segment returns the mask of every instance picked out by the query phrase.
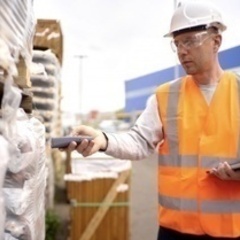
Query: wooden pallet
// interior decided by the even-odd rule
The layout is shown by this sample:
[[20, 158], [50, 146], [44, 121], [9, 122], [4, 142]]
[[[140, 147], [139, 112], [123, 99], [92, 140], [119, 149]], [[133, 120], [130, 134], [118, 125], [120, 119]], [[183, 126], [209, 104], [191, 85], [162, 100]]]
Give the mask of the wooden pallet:
[[30, 88], [32, 84], [31, 85], [30, 73], [30, 69], [28, 65], [27, 67], [25, 60], [20, 55], [19, 60], [16, 65], [17, 65], [18, 75], [14, 79], [15, 84], [21, 88]]
[[129, 190], [122, 192], [117, 192], [116, 190], [118, 186], [124, 183], [130, 185], [130, 177], [131, 171], [129, 170], [120, 173], [117, 179], [96, 179], [89, 181], [83, 181], [79, 182], [69, 181], [67, 186], [68, 196], [71, 200], [72, 205], [70, 212], [71, 223], [70, 226], [70, 239], [73, 240], [113, 240], [111, 239], [120, 240], [129, 240]]
[[52, 19], [38, 19], [37, 21], [35, 34], [33, 40], [33, 45], [34, 49], [38, 49], [42, 50], [51, 49], [54, 54], [56, 55], [59, 60], [60, 64], [62, 64], [63, 54], [63, 36], [60, 23], [58, 20]]

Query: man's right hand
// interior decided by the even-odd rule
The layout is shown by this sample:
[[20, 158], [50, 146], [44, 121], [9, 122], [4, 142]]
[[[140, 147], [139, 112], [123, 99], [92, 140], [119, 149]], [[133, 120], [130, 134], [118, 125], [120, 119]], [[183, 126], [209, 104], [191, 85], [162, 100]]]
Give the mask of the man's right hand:
[[71, 142], [68, 147], [69, 152], [70, 151], [74, 151], [75, 150], [81, 154], [85, 157], [93, 154], [100, 150], [106, 150], [107, 146], [107, 141], [103, 133], [99, 130], [97, 130], [89, 126], [81, 125], [73, 129], [72, 133], [69, 135], [74, 136], [78, 136], [83, 135], [93, 137], [93, 140], [88, 141], [90, 140], [84, 139], [78, 146], [76, 142]]

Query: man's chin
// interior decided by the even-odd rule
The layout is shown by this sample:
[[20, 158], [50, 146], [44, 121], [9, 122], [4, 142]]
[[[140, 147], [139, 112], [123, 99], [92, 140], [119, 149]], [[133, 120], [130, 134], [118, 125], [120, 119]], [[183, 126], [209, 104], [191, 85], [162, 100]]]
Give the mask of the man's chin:
[[196, 72], [194, 69], [190, 68], [184, 68], [185, 71], [187, 75], [194, 75]]

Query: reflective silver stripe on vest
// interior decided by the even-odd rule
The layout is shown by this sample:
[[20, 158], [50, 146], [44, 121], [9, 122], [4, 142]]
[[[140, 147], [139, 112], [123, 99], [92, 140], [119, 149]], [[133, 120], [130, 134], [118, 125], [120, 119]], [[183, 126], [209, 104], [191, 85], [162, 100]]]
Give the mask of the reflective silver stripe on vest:
[[229, 200], [223, 201], [225, 200], [214, 201], [204, 200], [198, 201], [195, 199], [180, 198], [161, 195], [159, 195], [159, 203], [162, 207], [174, 210], [185, 211], [193, 212], [200, 211], [204, 213], [234, 213], [240, 213], [240, 201], [234, 200]]
[[179, 167], [183, 166], [184, 167], [196, 167], [198, 162], [198, 157], [196, 154], [195, 156], [193, 155], [191, 156], [190, 154], [189, 156], [185, 155], [184, 156], [178, 155], [171, 155], [173, 156], [167, 155], [160, 155], [159, 158], [159, 166]]
[[182, 81], [181, 79], [177, 79], [176, 81], [170, 83], [170, 85], [168, 97], [168, 104], [166, 120], [166, 139], [168, 142], [170, 155], [175, 154], [173, 155], [178, 155], [179, 151], [179, 143], [177, 125], [178, 127], [177, 121], [178, 109], [178, 105]]
[[197, 205], [197, 201], [194, 199], [184, 199], [173, 197], [166, 196], [160, 195], [159, 196], [159, 204], [164, 207], [167, 208], [175, 210], [191, 211], [195, 211], [198, 209]]
[[[200, 157], [196, 155], [172, 155], [174, 156], [166, 155], [160, 155], [159, 158], [159, 166], [178, 167], [198, 167], [205, 168], [210, 169], [208, 168], [216, 167], [220, 162], [224, 162], [227, 161], [230, 163], [234, 163], [240, 161], [235, 159], [237, 158], [216, 157], [208, 157], [204, 156]], [[197, 159], [200, 158], [199, 160]]]
[[217, 201], [211, 201], [207, 200], [209, 201], [203, 201], [201, 204], [200, 209], [201, 207], [202, 212], [211, 213], [239, 213], [240, 211], [240, 202], [239, 200], [235, 200]]

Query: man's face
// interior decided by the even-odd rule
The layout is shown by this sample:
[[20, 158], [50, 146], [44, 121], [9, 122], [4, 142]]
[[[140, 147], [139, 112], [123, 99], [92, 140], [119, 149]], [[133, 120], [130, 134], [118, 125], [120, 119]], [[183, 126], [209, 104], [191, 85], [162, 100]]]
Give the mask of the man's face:
[[210, 68], [214, 58], [213, 43], [212, 38], [212, 34], [205, 31], [199, 32], [188, 32], [180, 34], [175, 37], [172, 42], [172, 48], [177, 52], [179, 60], [184, 69], [185, 69], [186, 73], [192, 75], [202, 73]]

